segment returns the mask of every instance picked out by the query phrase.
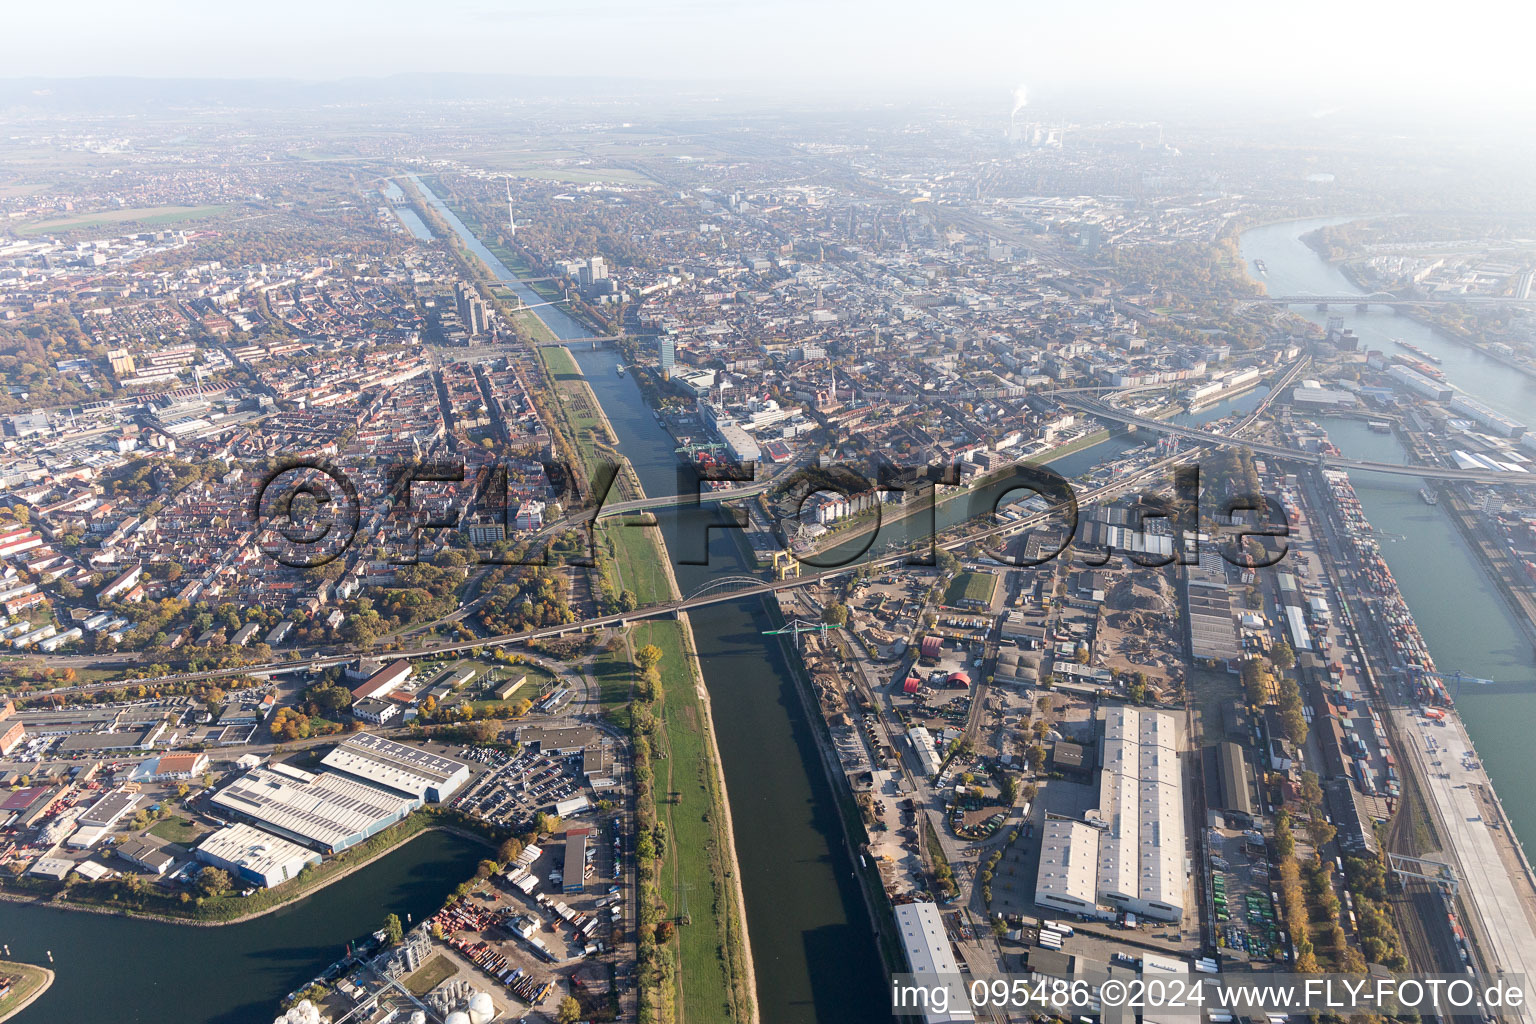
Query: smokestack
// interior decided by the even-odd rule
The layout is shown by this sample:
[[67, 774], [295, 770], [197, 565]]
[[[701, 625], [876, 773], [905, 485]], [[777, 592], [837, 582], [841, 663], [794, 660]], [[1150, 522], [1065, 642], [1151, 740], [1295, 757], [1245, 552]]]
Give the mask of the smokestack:
[[1009, 136], [1011, 140], [1018, 141], [1019, 135], [1017, 120], [1017, 114], [1027, 106], [1028, 100], [1028, 88], [1021, 83], [1013, 90], [1013, 102], [1010, 113], [1010, 121]]

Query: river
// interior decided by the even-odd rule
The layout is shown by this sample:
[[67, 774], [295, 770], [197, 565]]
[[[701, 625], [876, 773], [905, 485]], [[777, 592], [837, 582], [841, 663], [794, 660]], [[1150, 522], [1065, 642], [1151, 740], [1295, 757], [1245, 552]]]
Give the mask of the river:
[[384, 192], [386, 198], [390, 200], [394, 214], [417, 240], [429, 242], [434, 239], [434, 235], [416, 211], [404, 203], [406, 197], [404, 191], [392, 180], [387, 182]]
[[200, 1021], [209, 1024], [270, 1024], [284, 996], [309, 981], [345, 953], [345, 944], [380, 928], [390, 912], [419, 921], [436, 910], [460, 882], [472, 876], [486, 848], [467, 839], [444, 832], [430, 832], [363, 869], [290, 906], [245, 923], [205, 928], [0, 902], [0, 941], [10, 946], [10, 958], [51, 967], [57, 974], [53, 987], [15, 1019], [20, 1022], [112, 1020], [124, 1024], [159, 1024], [166, 1021]]
[[[1520, 840], [1530, 849], [1536, 841], [1536, 778], [1529, 769], [1530, 730], [1536, 723], [1536, 666], [1520, 625], [1443, 508], [1426, 506], [1417, 495], [1419, 481], [1368, 473], [1352, 473], [1350, 477], [1371, 524], [1384, 535], [1381, 548], [1441, 672], [1463, 672], [1499, 682], [1491, 691], [1465, 686], [1456, 704]], [[1536, 383], [1477, 352], [1380, 305], [1359, 313], [1352, 307], [1324, 313], [1309, 305], [1294, 310], [1319, 324], [1336, 315], [1370, 347], [1393, 353], [1392, 338], [1402, 338], [1443, 359], [1441, 367], [1451, 383], [1499, 411], [1528, 423], [1536, 406]], [[1330, 218], [1270, 225], [1245, 232], [1239, 241], [1251, 274], [1276, 294], [1361, 294], [1346, 277], [1303, 243], [1300, 237], [1321, 225], [1345, 222]], [[1358, 421], [1332, 418], [1324, 423], [1345, 456], [1403, 463], [1407, 456], [1394, 436], [1374, 434]], [[1255, 259], [1264, 259], [1268, 275], [1257, 274]]]
[[[821, 766], [809, 720], [794, 689], [794, 678], [779, 644], [761, 636], [774, 625], [761, 598], [699, 608], [690, 615], [711, 705], [730, 802], [762, 1021], [778, 1024], [840, 1020], [876, 1020], [889, 1001], [874, 938], [844, 843], [833, 792]], [[696, 485], [675, 454], [676, 442], [657, 422], [633, 377], [615, 372], [623, 357], [617, 349], [576, 345], [571, 351], [619, 439], [618, 449], [628, 458], [649, 497], [684, 493]], [[657, 511], [680, 588], [686, 594], [714, 577], [749, 571], [733, 537], [726, 531], [705, 529], [719, 514], [711, 509]], [[418, 178], [414, 180], [434, 209], [499, 279], [530, 304], [541, 302]], [[592, 331], [554, 305], [534, 311], [559, 338], [589, 337]], [[708, 564], [679, 564], [681, 559], [706, 560]]]

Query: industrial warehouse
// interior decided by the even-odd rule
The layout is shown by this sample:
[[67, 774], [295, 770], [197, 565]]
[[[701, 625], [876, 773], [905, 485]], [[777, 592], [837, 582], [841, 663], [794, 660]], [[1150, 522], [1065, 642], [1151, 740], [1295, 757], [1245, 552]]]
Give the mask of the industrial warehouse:
[[420, 798], [408, 797], [331, 772], [315, 774], [275, 762], [269, 766], [255, 768], [214, 795], [211, 804], [287, 838], [327, 853], [336, 853], [365, 840], [402, 819], [423, 804]]
[[345, 739], [323, 759], [322, 764], [336, 771], [375, 785], [404, 793], [421, 801], [438, 802], [446, 800], [469, 779], [469, 764], [371, 734], [361, 733]]
[[1098, 810], [1088, 812], [1084, 821], [1049, 816], [1044, 823], [1035, 899], [1038, 904], [1076, 914], [1112, 918], [1124, 912], [1160, 920], [1178, 920], [1183, 916], [1185, 844], [1181, 777], [1177, 748], [1177, 724], [1171, 715], [1122, 707], [1109, 709], [1104, 717]]
[[961, 982], [961, 972], [939, 910], [933, 903], [907, 903], [895, 907], [897, 925], [901, 935], [914, 986], [944, 986], [950, 988], [950, 997], [941, 1007], [933, 999], [914, 1000], [911, 1009], [920, 1013], [926, 1024], [964, 1024], [975, 1020]]
[[321, 864], [321, 856], [314, 851], [251, 826], [241, 823], [224, 828], [205, 839], [194, 852], [199, 860], [227, 871], [243, 880], [265, 887], [272, 887], [297, 876], [304, 867]]

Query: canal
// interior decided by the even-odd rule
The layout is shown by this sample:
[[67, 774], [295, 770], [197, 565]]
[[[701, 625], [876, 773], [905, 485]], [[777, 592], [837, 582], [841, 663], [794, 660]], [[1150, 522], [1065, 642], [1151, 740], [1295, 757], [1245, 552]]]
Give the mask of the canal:
[[49, 966], [57, 973], [53, 987], [14, 1020], [21, 1022], [111, 1020], [125, 1024], [158, 1024], [165, 1021], [200, 1021], [209, 1024], [271, 1024], [285, 995], [306, 984], [345, 953], [346, 944], [379, 929], [390, 912], [419, 922], [436, 910], [460, 882], [471, 877], [487, 850], [481, 844], [444, 832], [432, 832], [296, 904], [241, 924], [204, 928], [0, 902], [0, 942], [9, 945], [12, 959]]
[[[1529, 850], [1536, 841], [1536, 778], [1529, 770], [1530, 730], [1536, 723], [1536, 666], [1520, 625], [1443, 507], [1426, 506], [1417, 494], [1420, 480], [1354, 472], [1350, 478], [1370, 522], [1381, 536], [1381, 549], [1441, 673], [1463, 672], [1498, 683], [1487, 691], [1468, 684], [1456, 704], [1518, 835]], [[1524, 376], [1383, 306], [1322, 312], [1309, 305], [1294, 310], [1319, 324], [1336, 315], [1370, 347], [1393, 352], [1392, 338], [1402, 338], [1442, 359], [1441, 369], [1451, 383], [1503, 413], [1528, 422], [1536, 405], [1536, 387]], [[1276, 294], [1361, 294], [1348, 279], [1303, 243], [1301, 237], [1321, 225], [1345, 221], [1332, 218], [1270, 225], [1243, 233], [1240, 248], [1253, 276]], [[1359, 420], [1325, 419], [1330, 436], [1347, 457], [1406, 462], [1406, 453], [1394, 435], [1374, 434]], [[1261, 276], [1253, 263], [1264, 259], [1269, 273]]]

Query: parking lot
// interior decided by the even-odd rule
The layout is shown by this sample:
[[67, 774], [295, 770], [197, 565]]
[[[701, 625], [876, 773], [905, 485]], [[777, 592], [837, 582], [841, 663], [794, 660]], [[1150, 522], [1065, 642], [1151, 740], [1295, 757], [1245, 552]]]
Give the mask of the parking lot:
[[1212, 827], [1207, 831], [1211, 854], [1210, 870], [1217, 930], [1227, 951], [1240, 959], [1247, 958], [1256, 964], [1270, 960], [1274, 952], [1281, 949], [1275, 902], [1271, 894], [1270, 870], [1262, 833]]
[[569, 756], [524, 752], [514, 755], [502, 750], [484, 747], [469, 747], [458, 755], [484, 769], [467, 788], [452, 801], [452, 806], [496, 824], [509, 826], [517, 831], [525, 831], [539, 813], [555, 814], [555, 804], [583, 793], [582, 756], [577, 754]]

